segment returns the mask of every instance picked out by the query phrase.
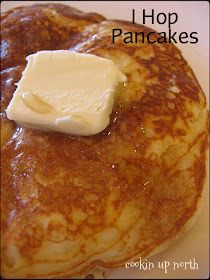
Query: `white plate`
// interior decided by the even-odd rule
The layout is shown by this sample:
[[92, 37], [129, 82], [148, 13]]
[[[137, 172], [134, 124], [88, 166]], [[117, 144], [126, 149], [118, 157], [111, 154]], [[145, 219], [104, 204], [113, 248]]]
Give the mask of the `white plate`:
[[[156, 14], [161, 12], [168, 13], [176, 12], [179, 17], [178, 22], [172, 27], [174, 31], [181, 32], [198, 32], [198, 38], [199, 40], [197, 44], [177, 44], [182, 51], [185, 58], [191, 66], [206, 95], [208, 101], [209, 79], [209, 6], [208, 1], [191, 1], [187, 2], [183, 1], [146, 1], [92, 1], [54, 1], [52, 2], [64, 3], [87, 12], [97, 12], [109, 18], [129, 20], [131, 21], [132, 9], [136, 9], [136, 21], [142, 23], [142, 8], [149, 12], [154, 9]], [[191, 230], [173, 245], [163, 252], [148, 260], [156, 265], [158, 261], [170, 261], [171, 265], [168, 270], [167, 275], [163, 270], [155, 269], [145, 271], [133, 268], [129, 269], [123, 268], [113, 270], [109, 276], [110, 279], [118, 278], [119, 279], [150, 279], [154, 278], [159, 279], [168, 279], [172, 278], [181, 279], [185, 278], [192, 279], [207, 279], [209, 276], [209, 196], [207, 191], [206, 198], [204, 204], [203, 209], [197, 221]], [[193, 257], [198, 264], [199, 270], [194, 270], [181, 268], [178, 270], [172, 270], [173, 261], [177, 262], [193, 260]], [[22, 5], [28, 5], [40, 2], [51, 2], [49, 1], [2, 1], [1, 6], [2, 13], [10, 8]], [[167, 30], [167, 24], [162, 25], [154, 24], [146, 24], [159, 32]]]

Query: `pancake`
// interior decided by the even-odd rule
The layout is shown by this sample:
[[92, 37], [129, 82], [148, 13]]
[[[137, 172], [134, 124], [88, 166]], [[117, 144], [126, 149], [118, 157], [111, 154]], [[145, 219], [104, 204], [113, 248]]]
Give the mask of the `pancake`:
[[1, 16], [1, 66], [3, 69], [16, 66], [16, 65], [25, 64], [25, 57], [30, 54], [45, 49], [50, 50], [61, 49], [64, 43], [68, 41], [72, 43], [84, 29], [84, 28], [93, 23], [99, 22], [105, 18], [103, 16], [93, 13], [84, 13], [74, 8], [60, 4], [59, 5], [51, 4], [43, 5], [45, 4], [37, 4], [29, 7], [20, 7], [9, 10]]
[[[111, 44], [111, 28], [121, 28], [128, 31], [147, 32], [152, 30], [144, 26], [116, 20], [106, 20], [100, 15], [83, 13], [57, 3], [12, 9], [3, 16], [2, 27], [2, 40], [3, 44], [1, 81], [2, 91], [2, 114], [1, 181], [2, 274], [3, 278], [63, 278], [102, 277], [101, 271], [124, 265], [127, 261], [150, 256], [162, 250], [177, 238], [195, 221], [204, 187], [205, 173], [205, 152], [207, 147], [208, 119], [205, 97], [192, 70], [182, 56], [181, 52], [172, 44], [124, 44], [119, 38], [115, 44]], [[25, 55], [47, 48], [47, 49], [68, 49], [112, 59], [128, 79], [126, 83], [118, 87], [110, 124], [104, 131], [94, 136], [82, 137], [38, 130], [22, 127], [7, 119], [4, 111], [12, 97], [16, 83], [20, 78], [25, 65]], [[30, 31], [30, 35], [23, 33], [22, 23]], [[56, 35], [46, 37], [49, 30], [54, 30]], [[43, 22], [38, 28], [34, 23], [39, 21]], [[81, 29], [78, 22], [85, 21]], [[71, 31], [72, 25], [76, 30], [76, 34]], [[50, 20], [50, 26], [43, 24]], [[54, 17], [49, 20], [48, 13]]]

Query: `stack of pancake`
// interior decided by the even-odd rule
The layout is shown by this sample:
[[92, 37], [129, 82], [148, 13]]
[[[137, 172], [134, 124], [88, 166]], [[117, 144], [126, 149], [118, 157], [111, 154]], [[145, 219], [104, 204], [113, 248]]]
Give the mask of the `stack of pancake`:
[[[1, 184], [1, 236], [2, 278], [65, 278], [102, 277], [105, 270], [124, 265], [127, 261], [150, 256], [164, 249], [191, 225], [197, 216], [204, 187], [205, 173], [205, 152], [207, 147], [208, 121], [205, 97], [190, 67], [175, 46], [169, 43], [157, 44], [142, 43], [134, 44], [124, 44], [120, 38], [112, 44], [112, 28], [118, 28], [134, 32], [152, 32], [148, 27], [117, 20], [106, 20], [103, 16], [92, 13], [86, 14], [68, 6], [57, 4], [36, 5], [16, 8], [8, 11], [2, 15], [1, 42]], [[88, 137], [82, 137], [22, 127], [7, 119], [5, 111], [11, 99], [26, 63], [25, 57], [40, 50], [54, 50], [57, 49], [68, 49], [112, 59], [127, 77], [127, 82], [117, 88], [115, 101], [110, 124], [102, 133]]]

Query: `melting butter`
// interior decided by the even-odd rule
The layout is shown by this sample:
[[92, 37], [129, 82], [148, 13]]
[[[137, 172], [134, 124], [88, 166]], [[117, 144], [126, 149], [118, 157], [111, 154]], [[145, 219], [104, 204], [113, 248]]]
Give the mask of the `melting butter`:
[[27, 57], [27, 64], [11, 101], [6, 111], [8, 118], [17, 122], [37, 128], [52, 130], [67, 133], [86, 136], [96, 134], [104, 130], [109, 124], [115, 96], [115, 89], [120, 82], [126, 82], [126, 76], [122, 74], [113, 61], [90, 54], [83, 54], [66, 50], [57, 50], [55, 51], [40, 51]]
[[35, 112], [42, 114], [51, 113], [54, 111], [52, 107], [47, 103], [42, 100], [41, 98], [34, 94], [29, 92], [26, 92], [21, 95], [23, 96], [21, 96], [25, 105]]

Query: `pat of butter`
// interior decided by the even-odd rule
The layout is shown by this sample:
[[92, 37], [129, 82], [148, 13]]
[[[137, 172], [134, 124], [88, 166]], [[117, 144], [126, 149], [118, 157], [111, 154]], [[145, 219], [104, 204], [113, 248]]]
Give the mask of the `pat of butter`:
[[86, 136], [96, 134], [104, 130], [110, 122], [109, 118], [112, 111], [114, 100], [114, 92], [118, 82], [126, 82], [126, 76], [122, 74], [112, 60], [99, 57], [94, 55], [77, 53], [72, 51], [64, 50], [57, 50], [55, 51], [41, 51], [31, 55], [26, 58], [28, 62], [15, 91], [12, 99], [6, 111], [8, 119], [13, 120], [19, 123], [34, 127], [78, 135]]

